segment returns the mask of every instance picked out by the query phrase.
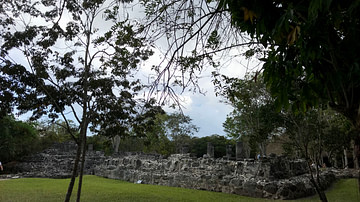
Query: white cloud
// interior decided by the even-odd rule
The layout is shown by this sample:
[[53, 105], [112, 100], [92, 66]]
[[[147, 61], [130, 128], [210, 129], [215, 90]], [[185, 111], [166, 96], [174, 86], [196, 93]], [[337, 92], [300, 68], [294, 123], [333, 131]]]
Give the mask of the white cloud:
[[[206, 67], [200, 76], [199, 83], [200, 90], [206, 94], [195, 93], [186, 91], [178, 95], [182, 105], [183, 113], [192, 119], [194, 124], [200, 128], [199, 132], [194, 136], [202, 137], [214, 134], [225, 135], [222, 125], [225, 121], [227, 115], [234, 109], [230, 106], [220, 101], [225, 98], [216, 96], [211, 74], [214, 69], [211, 67]], [[249, 71], [258, 65], [258, 60], [248, 60], [243, 57], [238, 57], [226, 62], [226, 57], [221, 61], [225, 64], [220, 68], [219, 72], [227, 76], [241, 78]], [[150, 77], [155, 78], [155, 72], [151, 70], [151, 65], [158, 65], [163, 57], [159, 50], [155, 50], [155, 54], [148, 61], [144, 62], [141, 69], [138, 74], [142, 76], [143, 81], [147, 82], [152, 80], [144, 80]], [[175, 110], [166, 106], [164, 109], [169, 112], [173, 112]]]
[[[185, 92], [179, 96], [180, 100], [183, 105], [183, 110], [184, 114], [189, 116], [193, 119], [193, 123], [199, 127], [200, 129], [196, 136], [206, 136], [214, 134], [225, 135], [223, 131], [222, 125], [226, 118], [226, 115], [232, 111], [231, 107], [219, 101], [224, 98], [215, 96], [213, 83], [212, 82], [211, 73], [214, 69], [211, 67], [207, 67], [204, 72], [200, 73], [202, 78], [198, 81], [202, 91], [206, 93], [204, 95], [197, 93]], [[257, 66], [258, 62], [255, 60], [248, 61], [243, 57], [237, 57], [232, 60], [228, 60], [224, 57], [222, 61], [223, 66], [220, 70], [220, 73], [232, 77], [243, 77], [246, 71]], [[144, 83], [149, 83], [156, 77], [155, 72], [151, 69], [153, 65], [158, 65], [162, 59], [164, 50], [155, 50], [154, 54], [148, 61], [141, 63], [141, 68], [137, 74]], [[100, 31], [109, 29], [109, 24], [101, 22], [96, 22], [100, 29]], [[238, 55], [240, 51], [237, 50], [229, 52], [229, 58]], [[64, 18], [61, 22], [64, 27], [69, 20], [66, 14]], [[134, 10], [130, 15], [132, 16], [141, 15], [138, 11]], [[147, 96], [148, 92], [143, 92], [141, 96]], [[169, 108], [166, 108], [167, 111], [173, 111]]]

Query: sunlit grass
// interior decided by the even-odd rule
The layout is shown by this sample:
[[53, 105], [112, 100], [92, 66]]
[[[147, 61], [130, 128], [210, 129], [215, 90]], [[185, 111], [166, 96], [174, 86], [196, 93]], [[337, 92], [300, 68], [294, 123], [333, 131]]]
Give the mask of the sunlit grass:
[[[139, 184], [134, 184], [118, 180], [114, 180], [93, 176], [85, 176], [84, 180], [82, 196], [82, 201], [89, 202], [123, 201], [128, 201], [141, 202], [146, 201], [150, 202], [173, 201], [194, 201], [198, 202], [235, 201], [254, 202], [267, 201], [263, 199], [246, 197], [230, 194], [170, 187]], [[63, 201], [69, 181], [69, 179], [52, 179], [30, 178], [24, 178], [20, 179], [16, 179], [0, 181], [0, 202], [42, 202]], [[356, 179], [341, 180], [337, 183], [327, 193], [329, 201], [334, 201], [339, 202], [344, 201], [360, 201], [359, 194], [357, 190], [357, 183]], [[319, 201], [317, 196], [309, 198], [296, 200], [297, 201]], [[76, 190], [76, 186], [71, 200], [75, 202]]]

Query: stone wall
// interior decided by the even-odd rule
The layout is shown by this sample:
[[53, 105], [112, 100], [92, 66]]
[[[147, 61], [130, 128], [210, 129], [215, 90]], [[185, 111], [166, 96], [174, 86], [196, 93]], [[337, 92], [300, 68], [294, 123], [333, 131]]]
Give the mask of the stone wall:
[[277, 157], [260, 161], [231, 161], [222, 159], [204, 158], [193, 158], [186, 154], [175, 154], [166, 159], [152, 157], [144, 155], [137, 155], [125, 156], [114, 158], [107, 158], [103, 164], [96, 166], [95, 171], [95, 175], [113, 179], [118, 179], [133, 182], [138, 182], [150, 184], [179, 187], [229, 193], [257, 197], [284, 199], [292, 199], [312, 195], [316, 193], [305, 176], [306, 171], [305, 162], [300, 160], [292, 161]]
[[[152, 155], [140, 153], [124, 153], [106, 157], [102, 152], [94, 151], [89, 147], [85, 165], [85, 173], [113, 179], [118, 179], [131, 182], [187, 188], [229, 193], [257, 197], [280, 199], [293, 199], [308, 196], [315, 194], [314, 189], [309, 181], [309, 177], [306, 173], [306, 163], [302, 160], [295, 160], [291, 161], [287, 159], [279, 157], [274, 157], [258, 161], [250, 160], [232, 161], [227, 158], [221, 159], [216, 159], [208, 157], [200, 158], [194, 158], [187, 154], [175, 154], [165, 159], [160, 155]], [[41, 153], [25, 158], [22, 162], [17, 164], [15, 170], [25, 177], [52, 177], [59, 178], [70, 177], [76, 149], [76, 145], [69, 143], [67, 144], [57, 144]], [[335, 180], [334, 172], [323, 172], [322, 177], [327, 187]]]
[[[21, 173], [21, 176], [26, 177], [38, 177], [61, 178], [66, 178], [71, 177], [76, 151], [77, 145], [71, 141], [66, 143], [59, 143], [55, 144], [51, 147], [41, 152], [24, 158], [19, 162], [12, 166], [6, 169], [10, 169], [12, 173]], [[89, 151], [86, 158], [85, 165], [85, 174], [93, 174], [95, 166], [104, 162], [105, 158], [104, 153], [99, 151]]]

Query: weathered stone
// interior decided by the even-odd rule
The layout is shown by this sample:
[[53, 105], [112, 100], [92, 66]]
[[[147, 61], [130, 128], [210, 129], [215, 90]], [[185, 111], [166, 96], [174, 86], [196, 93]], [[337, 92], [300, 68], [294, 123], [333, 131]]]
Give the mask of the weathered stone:
[[[202, 158], [193, 158], [188, 154], [179, 154], [171, 155], [166, 159], [158, 155], [151, 155], [140, 153], [125, 153], [105, 157], [103, 153], [91, 152], [86, 156], [85, 169], [85, 173], [114, 179], [118, 179], [133, 182], [141, 181], [141, 183], [181, 187], [195, 189], [215, 191], [245, 195], [255, 197], [263, 197], [277, 199], [293, 199], [307, 196], [315, 194], [315, 190], [310, 182], [308, 173], [306, 175], [306, 162], [301, 160], [292, 161], [281, 157], [275, 157], [266, 159], [259, 161], [232, 161], [224, 159]], [[21, 176], [36, 177], [70, 177], [72, 167], [75, 155], [76, 145], [72, 144], [66, 145], [56, 145], [43, 152], [24, 158], [23, 161], [17, 164], [17, 171], [22, 173]], [[356, 176], [349, 171], [347, 175], [328, 169], [321, 173], [321, 179], [326, 188], [339, 176]]]
[[233, 178], [235, 179], [231, 179], [229, 185], [233, 186], [242, 187], [243, 180], [242, 180], [238, 178]]
[[276, 184], [277, 183], [269, 183], [265, 185], [263, 189], [264, 189], [265, 192], [267, 192], [271, 194], [275, 194], [277, 192], [278, 188]]
[[256, 191], [256, 186], [257, 186], [256, 182], [255, 182], [251, 180], [244, 182], [243, 187], [245, 194], [245, 195], [255, 197], [260, 197]]

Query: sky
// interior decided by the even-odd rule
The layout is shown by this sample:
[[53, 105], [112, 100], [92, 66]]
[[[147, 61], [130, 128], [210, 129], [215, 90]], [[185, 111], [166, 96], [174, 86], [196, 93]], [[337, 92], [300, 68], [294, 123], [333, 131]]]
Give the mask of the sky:
[[[204, 67], [204, 71], [200, 74], [199, 85], [203, 94], [186, 91], [178, 96], [182, 98], [182, 112], [191, 118], [193, 122], [192, 123], [199, 127], [199, 131], [193, 135], [200, 137], [209, 136], [214, 134], [226, 136], [222, 126], [226, 119], [226, 116], [234, 109], [229, 105], [221, 101], [225, 98], [216, 96], [212, 80], [211, 73], [214, 69], [211, 67]], [[240, 54], [238, 50], [244, 51], [244, 49], [235, 49], [237, 50], [227, 52], [229, 55], [218, 59], [222, 65], [222, 66], [218, 73], [231, 77], [235, 77], [242, 78], [249, 70], [259, 65], [259, 61], [255, 58], [247, 59], [243, 56], [239, 56]], [[144, 82], [146, 79], [146, 75], [155, 74], [149, 70], [152, 65], [158, 65], [163, 57], [163, 53], [167, 51], [168, 44], [166, 40], [163, 39], [156, 42], [155, 47], [155, 55], [146, 61], [144, 67], [139, 74], [145, 75]], [[130, 16], [141, 19], [141, 9], [135, 9], [130, 14]], [[194, 49], [190, 40], [188, 50], [184, 50], [189, 52]], [[165, 107], [165, 110], [169, 112], [174, 110]], [[226, 33], [221, 33], [221, 28], [218, 31], [220, 35]], [[181, 33], [178, 37], [181, 37]]]
[[193, 120], [193, 124], [199, 127], [199, 131], [194, 135], [198, 137], [209, 136], [214, 134], [221, 135], [225, 135], [222, 125], [226, 118], [226, 115], [230, 113], [233, 110], [231, 106], [220, 102], [222, 98], [215, 95], [213, 86], [209, 79], [204, 79], [203, 83], [208, 90], [205, 95], [199, 94], [200, 93], [194, 94], [189, 94], [185, 104], [186, 108], [183, 110], [185, 115], [188, 115]]
[[[209, 136], [214, 134], [226, 136], [222, 124], [225, 122], [227, 114], [229, 114], [233, 109], [231, 106], [223, 102], [220, 101], [225, 99], [220, 96], [216, 96], [213, 83], [212, 83], [210, 74], [205, 72], [205, 77], [200, 79], [200, 86], [205, 90], [205, 95], [198, 93], [186, 93], [183, 95], [186, 99], [185, 100], [183, 112], [193, 120], [193, 124], [199, 127], [199, 131], [194, 136], [200, 137]], [[240, 65], [236, 65], [235, 61], [230, 68], [222, 69], [219, 71], [224, 75], [237, 77], [242, 78], [247, 70]]]
[[[201, 74], [201, 78], [199, 80], [199, 86], [204, 94], [190, 92], [186, 91], [178, 96], [184, 101], [180, 103], [183, 105], [182, 110], [184, 114], [190, 117], [193, 121], [192, 123], [199, 127], [199, 131], [194, 135], [198, 137], [202, 137], [216, 134], [221, 135], [225, 135], [222, 125], [226, 119], [226, 115], [230, 113], [233, 110], [231, 106], [221, 102], [224, 98], [215, 96], [214, 87], [212, 80], [211, 73], [213, 69], [204, 66], [204, 70]], [[219, 70], [221, 74], [234, 77], [243, 77], [246, 71], [250, 68], [257, 65], [259, 63], [255, 58], [249, 61], [243, 57], [239, 57], [234, 59], [229, 62], [226, 56], [220, 61], [225, 65]], [[142, 67], [138, 73], [139, 76], [142, 77], [143, 82], [147, 82], [149, 75], [154, 75], [154, 72], [150, 71], [152, 65], [157, 65], [160, 63], [162, 56], [162, 50], [154, 48], [155, 54], [148, 60], [142, 64]], [[134, 7], [129, 16], [133, 15], [140, 19], [143, 13], [135, 8]], [[96, 24], [101, 30], [104, 27], [109, 25], [100, 19]], [[17, 118], [26, 119], [29, 115], [29, 113]], [[173, 110], [165, 106], [165, 111], [172, 112]], [[156, 44], [156, 47], [162, 47], [161, 41], [160, 44]], [[64, 27], [66, 24], [66, 20], [62, 22]], [[36, 18], [31, 20], [36, 23]], [[237, 51], [235, 55], [239, 54]]]
[[[211, 74], [212, 68], [206, 68], [201, 74], [201, 78], [199, 80], [199, 85], [203, 93], [195, 93], [186, 91], [182, 94], [178, 94], [182, 101], [182, 112], [191, 118], [193, 124], [199, 127], [199, 131], [193, 135], [199, 137], [209, 136], [214, 134], [226, 136], [222, 126], [226, 119], [226, 117], [233, 109], [230, 105], [223, 102], [224, 98], [220, 96], [216, 96]], [[226, 61], [227, 65], [220, 68], [219, 72], [224, 75], [234, 77], [242, 78], [251, 68], [259, 65], [259, 61], [256, 59], [249, 60], [244, 57], [241, 57], [228, 62], [227, 58], [220, 59], [221, 63]], [[140, 73], [144, 78], [143, 80], [146, 81], [146, 76], [155, 73], [150, 71], [150, 67], [153, 65], [157, 65], [160, 61], [159, 52], [155, 50], [155, 54], [149, 60], [144, 62], [144, 67]], [[164, 107], [165, 111], [170, 113], [174, 111], [172, 108]]]

